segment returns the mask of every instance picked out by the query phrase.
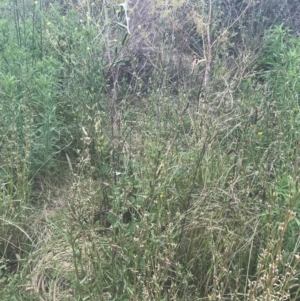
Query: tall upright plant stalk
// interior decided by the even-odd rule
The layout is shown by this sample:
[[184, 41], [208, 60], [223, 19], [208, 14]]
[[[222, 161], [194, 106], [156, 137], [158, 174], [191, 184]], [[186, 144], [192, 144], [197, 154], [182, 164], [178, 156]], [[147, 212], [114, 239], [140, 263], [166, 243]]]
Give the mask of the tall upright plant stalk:
[[14, 20], [16, 31], [17, 41], [19, 46], [21, 46], [21, 40], [20, 23], [20, 16], [18, 4], [18, 0], [14, 0]]

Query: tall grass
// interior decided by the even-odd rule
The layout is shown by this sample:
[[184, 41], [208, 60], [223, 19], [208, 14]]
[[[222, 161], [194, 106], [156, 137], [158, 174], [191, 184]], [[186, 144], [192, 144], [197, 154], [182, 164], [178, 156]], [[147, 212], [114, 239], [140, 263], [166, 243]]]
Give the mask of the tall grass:
[[189, 54], [183, 58], [190, 61], [190, 70], [185, 63], [182, 78], [175, 65], [169, 52], [174, 50], [168, 39], [161, 41], [154, 50], [159, 56], [138, 57], [135, 43], [142, 41], [153, 47], [158, 36], [147, 36], [142, 27], [129, 28], [122, 18], [122, 7], [112, 2], [106, 4], [80, 3], [76, 6], [66, 3], [63, 7], [56, 3], [31, 3], [15, 1], [11, 10], [3, 6], [3, 18], [0, 23], [1, 159], [0, 172], [1, 189], [0, 220], [0, 300], [299, 300], [299, 286], [299, 190], [298, 183], [299, 163], [298, 52], [299, 40], [282, 27], [277, 27], [266, 35], [266, 42], [253, 70], [252, 62], [235, 73], [222, 57], [227, 47], [220, 49], [221, 57], [212, 52], [216, 60], [210, 67], [207, 87], [202, 86], [206, 66]]

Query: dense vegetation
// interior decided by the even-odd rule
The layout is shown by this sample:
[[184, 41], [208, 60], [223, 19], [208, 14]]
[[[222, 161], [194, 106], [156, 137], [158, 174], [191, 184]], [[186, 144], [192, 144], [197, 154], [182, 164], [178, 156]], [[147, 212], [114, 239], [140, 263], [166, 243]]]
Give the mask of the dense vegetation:
[[0, 300], [125, 300], [300, 300], [300, 189], [299, 184], [300, 142], [300, 9], [297, 1], [208, 0], [130, 1], [100, 0], [56, 1], [2, 0], [0, 8]]

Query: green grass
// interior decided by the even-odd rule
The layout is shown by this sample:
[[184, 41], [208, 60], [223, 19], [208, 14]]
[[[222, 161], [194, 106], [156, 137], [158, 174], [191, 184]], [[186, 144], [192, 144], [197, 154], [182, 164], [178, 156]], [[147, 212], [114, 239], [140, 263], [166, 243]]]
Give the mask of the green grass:
[[266, 34], [266, 47], [258, 56], [255, 68], [260, 68], [260, 74], [254, 78], [254, 70], [229, 82], [227, 76], [231, 72], [221, 58], [215, 65], [228, 74], [223, 78], [213, 66], [208, 90], [198, 92], [202, 65], [187, 80], [184, 76], [174, 84], [172, 76], [172, 61], [165, 53], [167, 45], [159, 44], [160, 55], [136, 73], [131, 69], [127, 74], [128, 62], [137, 70], [141, 61], [131, 56], [136, 42], [134, 32], [130, 37], [117, 18], [114, 4], [98, 7], [88, 3], [62, 10], [58, 4], [45, 6], [15, 0], [13, 9], [2, 4], [3, 16], [0, 21], [0, 300], [6, 300], [267, 300], [298, 300], [300, 295], [298, 284], [300, 256], [299, 149], [298, 56], [299, 40], [280, 27]]

